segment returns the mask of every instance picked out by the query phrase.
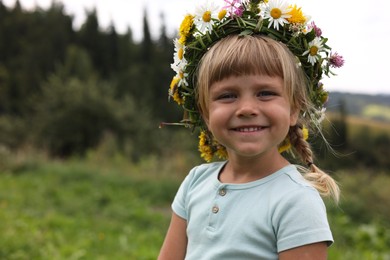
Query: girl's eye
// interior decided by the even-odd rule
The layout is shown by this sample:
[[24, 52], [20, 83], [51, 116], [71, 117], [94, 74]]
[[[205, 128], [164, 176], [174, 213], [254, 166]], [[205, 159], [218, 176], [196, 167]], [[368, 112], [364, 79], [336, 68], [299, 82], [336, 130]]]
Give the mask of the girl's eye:
[[220, 100], [227, 99], [232, 99], [236, 98], [236, 95], [232, 93], [225, 93], [220, 95], [216, 98]]
[[278, 94], [272, 91], [260, 91], [258, 94], [259, 97], [270, 97], [275, 96]]

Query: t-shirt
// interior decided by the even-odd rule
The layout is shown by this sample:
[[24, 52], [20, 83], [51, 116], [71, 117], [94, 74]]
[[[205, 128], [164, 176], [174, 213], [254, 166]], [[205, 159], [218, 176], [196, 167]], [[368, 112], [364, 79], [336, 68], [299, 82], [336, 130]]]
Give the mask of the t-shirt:
[[219, 173], [226, 162], [215, 162], [198, 166], [192, 169], [181, 185], [172, 204], [173, 211], [179, 216], [187, 221], [187, 234], [188, 240], [186, 258], [190, 260], [209, 259], [278, 259], [278, 253], [285, 250], [304, 245], [323, 241], [327, 241], [329, 245], [334, 242], [327, 219], [325, 206], [317, 190], [307, 183], [294, 165], [289, 165], [268, 176], [252, 182], [240, 184], [221, 183], [218, 178]]

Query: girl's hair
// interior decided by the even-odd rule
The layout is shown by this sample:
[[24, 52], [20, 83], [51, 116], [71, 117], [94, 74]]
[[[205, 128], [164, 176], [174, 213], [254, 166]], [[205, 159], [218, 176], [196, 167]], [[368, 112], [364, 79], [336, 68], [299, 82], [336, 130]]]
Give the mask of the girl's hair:
[[284, 82], [284, 87], [293, 110], [301, 111], [297, 125], [290, 128], [288, 137], [293, 148], [293, 152], [298, 155], [303, 164], [309, 167], [304, 175], [305, 179], [324, 196], [332, 196], [337, 202], [339, 197], [339, 189], [337, 183], [327, 174], [322, 171], [313, 164], [313, 153], [308, 142], [304, 138], [302, 127], [310, 125], [303, 113], [305, 111], [309, 111], [312, 107], [310, 100], [307, 96], [307, 82], [306, 77], [299, 64], [299, 60], [294, 56], [284, 44], [265, 36], [247, 36], [229, 35], [212, 46], [202, 58], [197, 73], [197, 101], [200, 112], [204, 118], [208, 118], [208, 113], [209, 89], [212, 84], [232, 76], [249, 75], [255, 75], [278, 76], [282, 78]]

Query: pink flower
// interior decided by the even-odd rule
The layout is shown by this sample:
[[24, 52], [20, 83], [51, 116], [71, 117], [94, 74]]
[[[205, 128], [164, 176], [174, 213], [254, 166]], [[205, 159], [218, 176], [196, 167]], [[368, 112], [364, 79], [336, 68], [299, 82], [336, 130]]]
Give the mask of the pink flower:
[[234, 16], [238, 16], [241, 17], [245, 9], [243, 6], [241, 6], [237, 8], [234, 13], [236, 15]]
[[335, 68], [339, 68], [343, 66], [344, 65], [344, 61], [343, 56], [339, 55], [336, 51], [333, 55], [332, 52], [329, 59], [330, 65], [331, 67]]
[[308, 27], [309, 29], [313, 29], [315, 33], [316, 36], [319, 37], [322, 35], [322, 32], [320, 28], [316, 26], [317, 25], [313, 22], [315, 21], [311, 22], [309, 26]]
[[245, 9], [243, 5], [242, 4], [242, 0], [224, 0], [224, 1], [227, 5], [224, 6], [223, 9], [226, 9], [228, 12], [230, 16], [242, 16], [244, 9]]

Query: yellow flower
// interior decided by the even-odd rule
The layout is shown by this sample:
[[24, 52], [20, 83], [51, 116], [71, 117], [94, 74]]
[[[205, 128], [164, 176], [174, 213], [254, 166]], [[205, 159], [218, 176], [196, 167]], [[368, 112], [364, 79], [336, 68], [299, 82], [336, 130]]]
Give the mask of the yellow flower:
[[307, 128], [304, 126], [303, 127], [302, 131], [304, 140], [307, 140], [309, 136], [309, 132]]
[[321, 105], [322, 104], [323, 104], [327, 102], [329, 94], [325, 91], [322, 91], [319, 96], [320, 96]]
[[183, 58], [184, 53], [184, 49], [181, 47], [180, 49], [179, 47], [177, 54], [179, 59], [182, 60]]
[[182, 105], [184, 102], [183, 98], [182, 98], [178, 92], [178, 84], [180, 80], [180, 78], [178, 77], [173, 77], [172, 81], [171, 81], [169, 93], [171, 97], [172, 96], [175, 102], [177, 102], [177, 104]]
[[304, 24], [306, 21], [307, 20], [302, 11], [300, 7], [299, 9], [295, 4], [294, 6], [290, 6], [291, 10], [289, 13], [291, 16], [288, 18], [287, 19], [289, 23], [293, 23]]
[[227, 12], [227, 10], [226, 9], [222, 9], [218, 14], [218, 19], [221, 20], [226, 16]]
[[215, 151], [215, 155], [219, 158], [222, 159], [226, 159], [228, 158], [228, 154], [227, 153], [226, 148], [217, 141], [214, 138], [213, 141], [213, 146]]
[[219, 157], [217, 158], [223, 159], [227, 159], [228, 157], [228, 155], [225, 147], [221, 145], [218, 145], [218, 150], [217, 148], [216, 155]]
[[180, 37], [179, 41], [181, 44], [185, 44], [189, 35], [190, 35], [191, 31], [193, 27], [194, 21], [194, 16], [189, 14], [187, 15], [186, 15], [181, 24], [179, 29], [179, 33]]
[[[284, 141], [280, 144], [278, 149], [279, 153], [285, 152], [286, 151], [290, 149], [291, 149], [291, 144], [288, 136], [287, 136]], [[309, 136], [309, 132], [307, 128], [304, 125], [302, 129], [303, 139], [306, 140], [307, 140]]]
[[278, 149], [279, 153], [282, 153], [290, 149], [291, 148], [291, 144], [289, 139], [287, 136], [280, 146], [279, 147]]
[[205, 131], [202, 131], [199, 136], [199, 152], [201, 153], [201, 157], [207, 162], [209, 162], [211, 161], [213, 157], [213, 153], [212, 149], [209, 144], [209, 141], [207, 135]]

